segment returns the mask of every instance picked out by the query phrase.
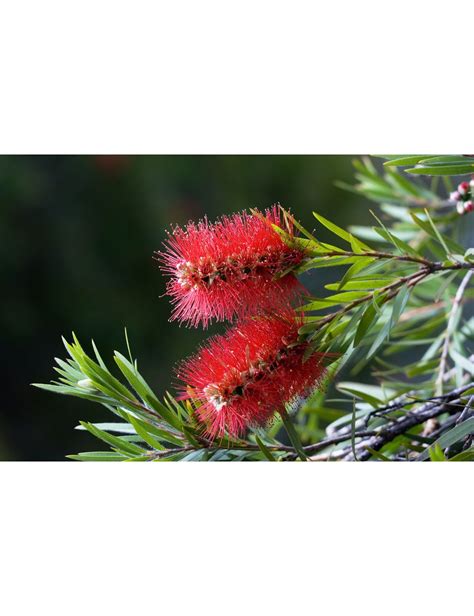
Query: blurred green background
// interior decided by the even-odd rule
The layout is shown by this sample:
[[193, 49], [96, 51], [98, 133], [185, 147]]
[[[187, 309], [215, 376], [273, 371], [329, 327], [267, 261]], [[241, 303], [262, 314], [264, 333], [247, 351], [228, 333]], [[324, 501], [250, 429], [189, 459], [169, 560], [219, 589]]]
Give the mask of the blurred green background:
[[[31, 387], [31, 382], [46, 382], [53, 378], [53, 357], [65, 357], [60, 335], [69, 337], [74, 330], [86, 348], [93, 337], [106, 361], [114, 349], [125, 350], [123, 328], [127, 326], [134, 356], [138, 358], [140, 370], [159, 395], [173, 386], [173, 364], [194, 351], [197, 344], [213, 331], [191, 330], [169, 323], [170, 305], [164, 294], [165, 282], [151, 256], [160, 245], [172, 223], [182, 224], [207, 214], [210, 218], [251, 207], [264, 208], [277, 201], [290, 208], [306, 227], [314, 229], [316, 222], [310, 213], [315, 209], [341, 225], [367, 223], [370, 218], [368, 201], [334, 186], [334, 180], [352, 181], [351, 156], [0, 156], [0, 207], [2, 294], [0, 317], [2, 372], [2, 394], [0, 400], [0, 460], [63, 460], [66, 454], [98, 447], [91, 436], [73, 429], [81, 418], [91, 421], [111, 420], [107, 411], [91, 402], [54, 395]], [[315, 293], [325, 281], [313, 274], [307, 284]], [[329, 239], [328, 234], [318, 231], [320, 237]]]

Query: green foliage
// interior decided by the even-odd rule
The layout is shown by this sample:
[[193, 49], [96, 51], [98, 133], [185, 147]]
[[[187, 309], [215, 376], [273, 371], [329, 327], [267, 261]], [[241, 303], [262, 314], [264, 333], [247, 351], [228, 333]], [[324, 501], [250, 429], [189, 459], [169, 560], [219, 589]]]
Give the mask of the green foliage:
[[[109, 447], [110, 451], [90, 452], [69, 456], [77, 460], [172, 460], [195, 461], [344, 459], [401, 460], [472, 460], [471, 438], [474, 430], [471, 404], [474, 391], [474, 317], [467, 314], [465, 306], [474, 296], [470, 285], [474, 271], [473, 246], [463, 246], [458, 238], [459, 216], [443, 196], [438, 195], [436, 178], [429, 187], [400, 173], [393, 167], [416, 164], [415, 169], [459, 170], [462, 160], [449, 158], [404, 157], [390, 159], [379, 173], [369, 159], [355, 162], [357, 185], [349, 188], [380, 204], [372, 226], [355, 226], [346, 231], [315, 211], [316, 229], [310, 233], [287, 212], [283, 215], [294, 222], [301, 235], [293, 239], [284, 229], [274, 228], [286, 241], [304, 249], [307, 256], [296, 273], [328, 268], [332, 281], [300, 308], [305, 318], [299, 332], [302, 341], [308, 342], [307, 356], [316, 351], [325, 353], [328, 369], [327, 386], [314, 393], [290, 416], [285, 410], [267, 430], [253, 429], [245, 438], [210, 442], [196, 418], [194, 404], [177, 402], [170, 394], [158, 398], [140, 373], [127, 340], [128, 358], [116, 351], [113, 359], [120, 374], [113, 376], [93, 343], [93, 356], [88, 355], [74, 335], [72, 343], [63, 340], [70, 359], [57, 361], [58, 380], [41, 388], [61, 394], [75, 396], [102, 404], [120, 420], [105, 424], [82, 422], [80, 426]], [[370, 383], [356, 377], [369, 366], [371, 370]], [[320, 239], [324, 230], [335, 236], [331, 245]], [[427, 429], [427, 420], [438, 421], [435, 431]], [[417, 355], [405, 362], [407, 348]]]
[[454, 155], [438, 156], [414, 155], [412, 156], [396, 156], [384, 157], [390, 159], [384, 164], [388, 166], [410, 166], [407, 172], [415, 175], [444, 176], [448, 176], [470, 174], [474, 172], [474, 155]]
[[425, 460], [429, 455], [433, 461], [435, 455], [436, 459], [442, 461], [448, 458], [444, 455], [440, 456], [440, 452], [445, 448], [462, 441], [466, 437], [468, 437], [474, 434], [474, 416], [445, 432], [436, 442], [431, 445], [429, 449], [422, 452], [419, 457], [419, 460]]
[[[402, 221], [408, 217], [407, 207], [421, 208], [426, 207], [439, 207], [443, 201], [436, 192], [437, 179], [430, 187], [420, 181], [416, 181], [401, 174], [391, 167], [391, 161], [388, 161], [382, 172], [378, 172], [370, 158], [354, 159], [355, 177], [357, 183], [353, 186], [337, 181], [336, 185], [346, 190], [360, 194], [369, 199], [383, 205], [383, 211], [392, 212], [393, 217]], [[391, 210], [392, 205], [397, 206]]]

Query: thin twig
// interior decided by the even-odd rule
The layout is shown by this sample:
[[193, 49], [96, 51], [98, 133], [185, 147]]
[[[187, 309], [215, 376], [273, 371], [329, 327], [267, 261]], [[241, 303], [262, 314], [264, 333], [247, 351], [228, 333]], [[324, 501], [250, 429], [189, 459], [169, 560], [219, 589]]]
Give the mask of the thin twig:
[[342, 251], [340, 251], [314, 252], [314, 257], [334, 257], [341, 256], [359, 258], [370, 258], [388, 260], [393, 260], [411, 263], [420, 264], [430, 268], [437, 263], [420, 257], [413, 257], [409, 255], [397, 255], [392, 253], [377, 251], [368, 251], [364, 253], [358, 253], [350, 251]]
[[371, 258], [385, 260], [391, 260], [419, 264], [429, 269], [434, 272], [439, 271], [467, 269], [474, 269], [474, 264], [467, 262], [459, 262], [448, 265], [439, 261], [431, 261], [422, 257], [418, 257], [407, 255], [398, 255], [391, 253], [376, 251], [369, 251], [362, 253], [358, 253], [350, 251], [336, 251], [318, 252], [314, 251], [313, 258], [322, 257], [336, 257], [338, 256], [352, 258]]
[[[310, 445], [304, 447], [304, 451], [309, 455], [314, 454], [322, 450], [331, 445], [336, 444], [351, 439], [351, 432], [349, 429], [348, 431], [340, 433], [335, 436], [327, 438], [317, 443]], [[356, 431], [354, 434], [354, 438], [362, 438], [376, 435], [378, 433], [374, 430], [365, 430], [361, 431]]]
[[474, 404], [474, 395], [469, 398], [469, 399], [465, 407], [456, 422], [456, 425], [458, 425], [467, 419], [471, 414], [471, 410]]
[[[474, 401], [474, 395], [469, 397], [469, 399], [463, 410], [455, 419], [454, 425], [457, 426], [464, 422], [471, 416], [472, 412], [472, 408]], [[449, 457], [454, 450], [455, 445], [451, 445], [446, 447], [444, 451], [445, 456], [449, 458]], [[464, 439], [464, 443], [468, 442], [472, 435], [466, 435], [466, 438]]]
[[[430, 274], [432, 272], [426, 268], [422, 268], [408, 276], [403, 277], [388, 285], [377, 290], [381, 296], [385, 293], [387, 293], [383, 299], [384, 303], [388, 301], [397, 295], [401, 288], [405, 283], [409, 287], [413, 287]], [[323, 325], [325, 325], [340, 316], [350, 311], [354, 308], [366, 302], [371, 301], [373, 297], [373, 293], [370, 293], [346, 305], [342, 308], [324, 317], [317, 322], [318, 329]]]
[[[410, 428], [423, 423], [429, 419], [441, 415], [442, 413], [451, 411], [454, 406], [460, 404], [462, 394], [473, 387], [474, 383], [472, 382], [464, 386], [456, 389], [442, 397], [441, 400], [430, 401], [413, 411], [408, 412], [402, 419], [393, 422], [379, 431], [377, 435], [371, 437], [356, 444], [359, 460], [366, 460], [370, 458], [372, 454], [366, 449], [368, 447], [376, 451], [380, 450], [384, 445], [407, 432]], [[353, 459], [352, 454], [348, 453], [344, 459], [349, 460]]]
[[[156, 451], [155, 450], [148, 452], [148, 458], [152, 460], [176, 454], [197, 451], [203, 449], [209, 452], [214, 452], [226, 449], [234, 451], [249, 451], [256, 452], [261, 451], [258, 446], [250, 444], [244, 444], [240, 445], [233, 445], [227, 448], [217, 446], [199, 447], [195, 445], [189, 445]], [[339, 443], [351, 438], [350, 432], [339, 434], [314, 444], [302, 447], [304, 452], [309, 455], [320, 451], [333, 444]], [[270, 451], [277, 452], [288, 453], [290, 457], [297, 457], [297, 452], [294, 446], [289, 446], [281, 444], [277, 445], [266, 445]], [[354, 435], [355, 438], [362, 438], [375, 435], [377, 433], [372, 430], [357, 431]]]
[[[413, 411], [408, 411], [401, 420], [390, 420], [388, 426], [371, 430], [359, 430], [352, 433], [352, 429], [346, 428], [340, 432], [319, 442], [302, 447], [305, 456], [311, 456], [310, 460], [327, 460], [341, 458], [348, 460], [354, 460], [351, 450], [351, 444], [337, 452], [320, 455], [315, 455], [331, 446], [346, 441], [350, 441], [352, 435], [353, 441], [362, 440], [353, 443], [357, 453], [357, 458], [362, 461], [372, 457], [366, 446], [376, 451], [398, 436], [405, 433], [411, 428], [456, 407], [461, 402], [463, 393], [474, 386], [474, 383], [469, 383], [441, 396], [424, 400], [408, 400], [396, 404], [397, 408], [423, 402], [422, 406]], [[174, 455], [201, 450], [211, 453], [225, 449], [236, 451], [258, 452], [261, 448], [250, 443], [234, 444], [228, 448], [211, 444], [207, 446], [190, 445], [157, 451], [150, 451], [147, 455], [149, 460], [159, 459]], [[295, 460], [299, 455], [295, 446], [279, 444], [266, 446], [270, 451], [283, 454], [283, 460]], [[383, 407], [377, 411], [388, 410], [389, 407]], [[469, 399], [474, 401], [474, 395]]]

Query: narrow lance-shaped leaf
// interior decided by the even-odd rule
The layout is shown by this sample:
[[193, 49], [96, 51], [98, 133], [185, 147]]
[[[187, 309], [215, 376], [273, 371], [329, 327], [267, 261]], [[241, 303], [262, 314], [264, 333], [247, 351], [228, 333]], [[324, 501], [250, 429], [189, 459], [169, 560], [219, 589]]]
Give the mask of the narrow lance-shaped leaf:
[[460, 441], [467, 436], [474, 434], [474, 417], [470, 418], [456, 426], [441, 436], [430, 448], [426, 450], [419, 456], [418, 461], [426, 460], [430, 455], [431, 450], [438, 446], [443, 449], [452, 445]]

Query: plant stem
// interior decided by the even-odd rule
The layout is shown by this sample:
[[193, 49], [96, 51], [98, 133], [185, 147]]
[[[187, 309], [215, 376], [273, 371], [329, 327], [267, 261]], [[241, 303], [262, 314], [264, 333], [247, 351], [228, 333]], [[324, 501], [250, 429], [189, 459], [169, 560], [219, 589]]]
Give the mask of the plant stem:
[[[386, 444], [392, 441], [397, 437], [405, 433], [411, 428], [451, 410], [453, 406], [460, 403], [462, 394], [468, 390], [473, 388], [474, 384], [472, 382], [464, 386], [456, 389], [437, 400], [428, 402], [414, 411], [408, 412], [402, 419], [394, 421], [388, 426], [380, 430], [378, 434], [356, 444], [359, 460], [368, 460], [372, 454], [366, 449], [368, 447], [373, 450], [378, 451]], [[344, 458], [344, 460], [354, 460], [353, 455], [351, 451]]]
[[340, 251], [314, 252], [313, 257], [335, 257], [339, 256], [353, 258], [369, 258], [391, 260], [417, 264], [424, 266], [433, 272], [438, 271], [468, 269], [474, 269], [474, 264], [466, 262], [464, 263], [454, 263], [447, 265], [439, 261], [431, 261], [422, 257], [416, 257], [408, 255], [397, 255], [392, 253], [376, 251], [370, 251], [362, 253], [358, 253], [350, 251], [344, 251]]
[[334, 257], [341, 256], [359, 258], [368, 258], [394, 260], [422, 265], [430, 268], [436, 263], [420, 257], [415, 257], [408, 255], [397, 255], [392, 253], [376, 251], [370, 251], [363, 253], [358, 253], [351, 251], [344, 251], [340, 251], [314, 252], [314, 257]]
[[[392, 283], [378, 290], [379, 294], [388, 293], [384, 298], [384, 303], [397, 295], [401, 287], [406, 283], [409, 287], [413, 287], [426, 277], [431, 273], [427, 268], [423, 268], [407, 276], [403, 277]], [[361, 298], [357, 299], [338, 310], [328, 315], [317, 322], [318, 330], [321, 325], [324, 325], [330, 322], [337, 317], [348, 312], [354, 308], [368, 301], [372, 300], [374, 293], [369, 293]]]
[[[298, 457], [305, 460], [330, 446], [346, 441], [362, 439], [359, 443], [353, 443], [359, 460], [367, 460], [371, 455], [366, 446], [376, 451], [398, 436], [407, 432], [410, 428], [451, 409], [462, 400], [462, 395], [468, 390], [474, 387], [472, 382], [441, 396], [420, 400], [409, 399], [388, 407], [383, 407], [374, 412], [381, 412], [388, 409], [395, 410], [421, 403], [420, 407], [412, 411], [408, 411], [403, 418], [390, 420], [388, 426], [371, 430], [363, 430], [353, 431], [353, 427], [344, 430], [335, 435], [310, 445], [303, 446], [287, 412], [280, 412], [285, 427], [292, 442], [291, 446], [279, 444], [266, 446], [270, 451], [283, 453], [288, 460]], [[157, 451], [151, 451], [146, 455], [150, 461], [172, 455], [205, 449], [210, 452], [214, 452], [224, 449], [246, 451], [261, 451], [259, 447], [250, 443], [244, 443], [240, 445], [234, 445], [230, 447], [223, 447], [212, 444], [201, 448], [195, 445], [190, 445]], [[347, 459], [353, 459], [352, 445], [348, 445], [349, 452], [346, 448], [338, 452], [338, 456]], [[467, 406], [469, 410], [474, 396], [471, 396]], [[323, 459], [331, 459], [330, 454]]]

